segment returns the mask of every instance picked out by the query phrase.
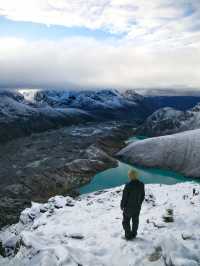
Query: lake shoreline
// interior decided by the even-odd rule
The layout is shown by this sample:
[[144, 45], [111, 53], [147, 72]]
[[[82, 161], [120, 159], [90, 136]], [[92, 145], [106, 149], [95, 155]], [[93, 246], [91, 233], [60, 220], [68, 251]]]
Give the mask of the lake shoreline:
[[[178, 183], [187, 182], [193, 182], [200, 183], [200, 180], [187, 177], [178, 172], [172, 171], [167, 169], [144, 167], [135, 165], [131, 165], [118, 160], [118, 167], [108, 169], [95, 175], [89, 183], [81, 187], [78, 191], [82, 194], [89, 193], [97, 191], [115, 187], [123, 185], [124, 183], [128, 182], [128, 176], [127, 174], [130, 169], [134, 168], [138, 172], [140, 180], [146, 184], [160, 184], [173, 185]], [[134, 136], [129, 138], [125, 143], [137, 142], [148, 138], [143, 136]]]

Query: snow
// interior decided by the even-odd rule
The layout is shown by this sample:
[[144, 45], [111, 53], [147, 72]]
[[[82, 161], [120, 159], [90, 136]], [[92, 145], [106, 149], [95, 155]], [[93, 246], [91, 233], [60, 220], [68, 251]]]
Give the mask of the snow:
[[0, 116], [5, 119], [5, 117], [8, 118], [15, 118], [19, 116], [23, 117], [27, 116], [31, 116], [32, 114], [36, 113], [36, 110], [27, 105], [22, 102], [18, 101], [17, 100], [7, 96], [1, 96], [0, 101]]
[[155, 136], [166, 135], [181, 132], [188, 130], [199, 129], [200, 127], [200, 104], [197, 104], [196, 106], [191, 109], [187, 111], [180, 111], [173, 108], [167, 107], [156, 110], [153, 114], [149, 116], [146, 120], [137, 130], [137, 134], [145, 134], [148, 136]]
[[[197, 104], [196, 106], [189, 110], [185, 112], [182, 112], [182, 116], [181, 114], [177, 115], [177, 119], [175, 116], [174, 119], [180, 120], [179, 121], [180, 124], [178, 128], [179, 132], [182, 131], [196, 129], [200, 128], [200, 104]], [[171, 119], [173, 119], [174, 118], [172, 116]]]
[[147, 167], [156, 167], [160, 168], [173, 170], [181, 173], [189, 177], [193, 177], [198, 178], [200, 177], [200, 129], [196, 129], [176, 134], [146, 139], [138, 142], [133, 142], [123, 149], [118, 154], [122, 161], [135, 165], [139, 165]]
[[28, 102], [34, 102], [35, 100], [34, 98], [36, 93], [41, 90], [39, 89], [33, 89], [27, 88], [25, 89], [20, 89], [16, 90], [22, 95], [23, 95], [24, 99]]
[[[19, 238], [21, 245], [17, 254], [8, 258], [0, 258], [0, 265], [31, 266], [35, 265], [50, 266], [66, 265], [73, 266], [77, 265], [92, 266], [120, 266], [124, 265], [139, 266], [162, 266], [166, 265], [183, 266], [195, 266], [200, 265], [200, 222], [199, 218], [200, 198], [200, 185], [193, 183], [180, 183], [172, 186], [160, 185], [146, 185], [146, 198], [141, 211], [139, 231], [136, 239], [128, 242], [123, 238], [124, 233], [121, 224], [122, 214], [119, 207], [122, 193], [122, 187], [112, 189], [84, 195], [75, 200], [69, 197], [56, 196], [44, 204], [33, 203], [32, 208], [24, 210], [21, 215], [19, 223], [7, 228], [0, 233], [0, 238], [5, 246], [10, 246], [6, 243], [16, 242]], [[168, 223], [164, 222], [163, 217], [166, 213], [166, 209], [173, 209], [173, 216], [174, 222]], [[193, 196], [193, 187], [197, 191]]]
[[49, 89], [50, 90], [32, 89], [20, 89], [14, 90], [2, 90], [0, 93], [0, 118], [2, 122], [18, 119], [26, 119], [41, 116], [45, 119], [48, 117], [49, 119], [58, 117], [59, 118], [82, 118], [90, 120], [99, 119], [95, 114], [96, 110], [101, 110], [99, 115], [105, 117], [105, 111], [111, 111], [121, 108], [135, 107], [137, 105], [135, 102], [139, 96], [133, 93], [132, 98], [125, 97], [123, 94], [121, 94], [116, 90], [107, 89], [90, 91], [86, 90], [77, 91]]
[[132, 93], [131, 97], [120, 93], [116, 90], [112, 89], [80, 90], [59, 90], [53, 89], [51, 90], [18, 90], [23, 94], [25, 98], [32, 102], [43, 104], [46, 104], [53, 107], [70, 107], [84, 109], [100, 108], [105, 109], [114, 109], [122, 107], [129, 105], [135, 105], [134, 100], [144, 98], [135, 93]]
[[65, 107], [51, 107], [50, 105], [46, 104], [39, 103], [34, 101], [35, 94], [39, 92], [39, 90], [30, 90], [19, 90], [17, 91], [13, 90], [0, 92], [0, 121], [3, 122], [13, 121], [17, 119], [27, 120], [28, 119], [33, 119], [41, 116], [45, 119], [58, 118], [66, 119], [87, 118], [90, 120], [94, 119], [94, 116], [83, 110], [76, 108], [71, 108], [66, 106]]
[[164, 120], [169, 119], [175, 119], [180, 116], [184, 112], [168, 107], [164, 107], [166, 108], [162, 108], [154, 112], [148, 119], [150, 120], [150, 119], [154, 120], [155, 123], [159, 121], [159, 120], [166, 119]]

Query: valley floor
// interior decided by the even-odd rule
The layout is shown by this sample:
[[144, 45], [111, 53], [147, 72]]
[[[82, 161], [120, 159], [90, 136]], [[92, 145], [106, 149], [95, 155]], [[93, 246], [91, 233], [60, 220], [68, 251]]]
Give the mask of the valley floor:
[[100, 123], [90, 123], [83, 125], [65, 127], [58, 129], [36, 134], [23, 138], [16, 139], [4, 144], [0, 144], [0, 228], [6, 225], [16, 223], [22, 210], [31, 206], [31, 201], [41, 202], [45, 202], [51, 197], [57, 195], [70, 195], [75, 194], [74, 190], [87, 183], [98, 173], [112, 167], [117, 167], [118, 163], [114, 156], [119, 150], [125, 146], [125, 140], [133, 134], [132, 126], [125, 123], [111, 122], [104, 122]]
[[[146, 185], [146, 198], [141, 211], [140, 224], [137, 239], [127, 242], [123, 237], [124, 234], [122, 229], [121, 222], [122, 214], [119, 208], [122, 190], [122, 187], [90, 194], [84, 195], [76, 200], [67, 197], [57, 196], [51, 199], [45, 204], [41, 204], [33, 203], [32, 208], [23, 211], [20, 218], [20, 222], [16, 225], [9, 227], [0, 233], [0, 239], [8, 253], [12, 254], [14, 246], [18, 243], [15, 249], [16, 254], [15, 257], [5, 258], [0, 257], [0, 266], [9, 266], [13, 265], [28, 266], [38, 265], [45, 266], [73, 266], [77, 265], [88, 266], [129, 266], [160, 266], [164, 265], [177, 266], [196, 266], [200, 265], [200, 223], [199, 215], [200, 205], [200, 185], [193, 183], [178, 184], [173, 186], [161, 185]], [[175, 220], [172, 222], [166, 222], [171, 218]], [[165, 216], [165, 222], [162, 217]]]

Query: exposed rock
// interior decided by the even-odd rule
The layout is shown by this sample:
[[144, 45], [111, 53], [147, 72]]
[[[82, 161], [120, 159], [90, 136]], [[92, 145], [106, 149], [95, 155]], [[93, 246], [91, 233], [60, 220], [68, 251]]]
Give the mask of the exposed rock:
[[0, 256], [5, 257], [6, 255], [5, 250], [3, 246], [1, 240], [0, 243]]
[[148, 258], [150, 262], [158, 261], [162, 256], [162, 247], [158, 246], [158, 248], [157, 246], [152, 254], [150, 254], [149, 258]]
[[84, 236], [81, 234], [76, 233], [78, 234], [73, 234], [69, 235], [70, 238], [80, 240], [84, 239]]
[[166, 223], [169, 223], [174, 222], [174, 213], [173, 209], [169, 209], [171, 208], [167, 209], [166, 208], [166, 213], [164, 214], [162, 218], [164, 219], [162, 220]]

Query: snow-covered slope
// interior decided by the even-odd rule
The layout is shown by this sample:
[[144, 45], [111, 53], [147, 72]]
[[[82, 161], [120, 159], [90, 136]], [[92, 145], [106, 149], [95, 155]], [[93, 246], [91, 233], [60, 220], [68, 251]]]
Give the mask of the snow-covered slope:
[[[11, 257], [7, 258], [0, 257], [0, 266], [33, 266], [37, 265], [48, 266], [75, 266], [79, 265], [90, 266], [125, 266], [129, 265], [136, 266], [164, 266], [168, 265], [185, 266], [196, 266], [200, 265], [200, 222], [199, 218], [200, 198], [200, 189], [199, 185], [192, 183], [184, 183], [171, 186], [149, 185], [146, 188], [146, 198], [141, 211], [139, 231], [136, 239], [128, 242], [122, 237], [124, 234], [121, 224], [122, 214], [119, 207], [121, 198], [122, 188], [118, 188], [86, 195], [76, 200], [59, 196], [51, 199], [45, 204], [38, 204], [34, 203], [32, 209], [26, 209], [21, 215], [20, 222], [16, 225], [11, 226], [0, 233], [0, 238], [7, 252]], [[14, 252], [18, 254], [12, 257]], [[195, 189], [195, 192], [193, 196], [193, 189]]]
[[132, 143], [120, 151], [118, 155], [122, 161], [132, 164], [148, 167], [157, 167], [177, 171], [189, 177], [200, 178], [200, 129], [195, 130], [187, 131], [181, 133], [159, 137], [150, 138], [142, 141]]
[[42, 105], [42, 104], [30, 101], [21, 94], [11, 90], [9, 91], [1, 91], [0, 96], [0, 143], [17, 137], [22, 137], [31, 133], [36, 132], [41, 132], [49, 129], [83, 122], [94, 121], [95, 117], [87, 111], [76, 108], [66, 108], [56, 107], [54, 108], [48, 105]]
[[[126, 103], [125, 100], [121, 94], [116, 90], [112, 90], [82, 91], [76, 91], [56, 90], [42, 90], [37, 92], [35, 95], [35, 101], [39, 102], [43, 102], [47, 103], [51, 106], [67, 106], [85, 109], [98, 108], [117, 108], [121, 107]], [[129, 104], [135, 104], [134, 100]]]
[[156, 111], [146, 119], [144, 123], [137, 129], [137, 134], [145, 135], [146, 136], [158, 136], [176, 133], [181, 132], [187, 130], [197, 129], [200, 128], [200, 104], [197, 104], [196, 106], [191, 109], [187, 111], [181, 111], [171, 108], [162, 108]]
[[144, 119], [149, 113], [148, 107], [146, 110], [142, 104], [143, 97], [134, 93], [130, 96], [125, 96], [114, 90], [79, 91], [55, 90], [24, 89], [22, 90], [0, 90], [0, 142], [5, 141], [15, 137], [24, 136], [34, 132], [41, 132], [50, 129], [73, 124], [93, 121], [118, 120], [126, 120], [130, 119], [132, 121]]
[[[38, 90], [34, 96], [34, 101], [42, 103], [47, 103], [51, 106], [67, 106], [90, 110], [95, 108], [114, 109], [123, 108], [127, 106], [135, 106], [143, 101], [144, 97], [137, 93], [133, 90], [129, 90], [122, 92], [117, 91], [119, 90], [111, 89], [101, 89], [97, 90], [72, 90], [74, 91], [67, 90]], [[22, 92], [27, 95], [26, 96], [30, 98], [26, 92]]]
[[81, 90], [77, 91], [55, 90], [43, 90], [37, 91], [34, 98], [37, 103], [50, 105], [52, 107], [60, 107], [67, 108], [65, 107], [78, 108], [84, 110], [91, 113], [97, 117], [102, 120], [108, 119], [119, 120], [133, 120], [143, 121], [151, 112], [150, 105], [147, 104], [144, 97], [132, 91], [129, 93], [120, 93], [119, 91], [112, 89], [103, 89], [101, 90]]

